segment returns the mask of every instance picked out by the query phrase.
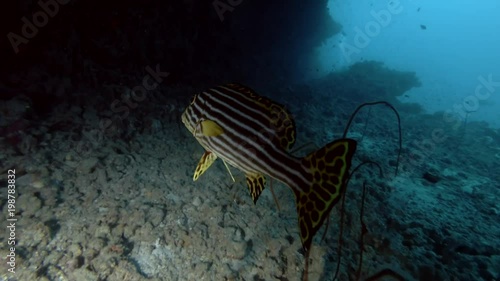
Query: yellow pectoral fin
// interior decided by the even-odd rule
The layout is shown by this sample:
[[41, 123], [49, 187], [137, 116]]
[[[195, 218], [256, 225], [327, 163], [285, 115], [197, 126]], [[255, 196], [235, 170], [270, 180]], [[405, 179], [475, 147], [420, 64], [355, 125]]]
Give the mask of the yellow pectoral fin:
[[193, 180], [196, 181], [214, 162], [217, 158], [217, 157], [214, 153], [207, 151], [206, 151], [201, 158], [195, 170], [194, 177], [193, 175]]
[[263, 175], [259, 174], [246, 174], [246, 179], [249, 190], [253, 200], [253, 201], [255, 205], [260, 195], [264, 189], [265, 182], [265, 178]]
[[218, 136], [224, 133], [223, 129], [215, 122], [211, 120], [205, 120], [200, 122], [200, 131], [201, 135], [209, 137], [213, 137]]

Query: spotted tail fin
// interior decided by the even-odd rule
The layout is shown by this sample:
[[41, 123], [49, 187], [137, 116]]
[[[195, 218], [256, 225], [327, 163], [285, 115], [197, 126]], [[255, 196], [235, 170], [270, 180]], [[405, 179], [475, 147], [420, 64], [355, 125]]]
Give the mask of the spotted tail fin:
[[302, 159], [302, 165], [308, 175], [310, 182], [310, 187], [303, 187], [295, 192], [296, 198], [300, 236], [306, 255], [309, 251], [314, 236], [321, 226], [333, 207], [339, 200], [345, 189], [351, 165], [352, 158], [356, 149], [356, 140], [343, 138], [332, 142]]

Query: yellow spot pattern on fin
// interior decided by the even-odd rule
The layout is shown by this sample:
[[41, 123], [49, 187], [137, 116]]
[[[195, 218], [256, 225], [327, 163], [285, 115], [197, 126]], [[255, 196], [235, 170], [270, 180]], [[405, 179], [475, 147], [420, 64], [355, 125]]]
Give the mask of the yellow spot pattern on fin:
[[257, 201], [264, 188], [265, 182], [265, 178], [263, 175], [259, 174], [247, 174], [246, 177], [247, 184], [250, 192], [250, 194], [253, 200], [253, 201], [255, 205]]
[[214, 153], [207, 151], [206, 151], [201, 158], [195, 170], [193, 177], [193, 181], [196, 181], [214, 162], [217, 158], [217, 157]]
[[314, 236], [321, 226], [333, 207], [339, 200], [345, 189], [345, 185], [348, 177], [352, 158], [356, 149], [356, 141], [349, 139], [340, 139], [327, 144], [326, 146], [307, 156], [302, 160], [302, 164], [308, 169], [311, 182], [309, 188], [302, 188], [303, 192], [298, 192], [296, 196], [298, 219], [301, 241], [306, 252], [309, 250]]
[[205, 120], [200, 122], [199, 126], [199, 132], [202, 136], [209, 137], [213, 137], [218, 136], [224, 133], [224, 130], [215, 122], [211, 120]]
[[288, 151], [292, 148], [295, 143], [296, 139], [296, 130], [294, 121], [292, 115], [286, 110], [284, 106], [277, 104], [273, 103], [268, 107], [271, 113], [271, 126], [275, 131], [277, 138], [272, 140], [275, 142], [277, 141], [279, 146]]

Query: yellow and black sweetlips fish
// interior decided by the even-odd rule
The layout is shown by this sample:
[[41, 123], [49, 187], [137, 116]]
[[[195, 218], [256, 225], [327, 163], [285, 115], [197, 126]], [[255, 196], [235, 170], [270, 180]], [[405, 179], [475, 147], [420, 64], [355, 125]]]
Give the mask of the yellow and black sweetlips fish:
[[356, 149], [356, 140], [345, 138], [336, 140], [303, 158], [294, 157], [287, 152], [294, 145], [296, 133], [293, 119], [288, 111], [281, 105], [267, 98], [258, 95], [251, 89], [239, 84], [228, 84], [204, 91], [194, 96], [191, 102], [182, 115], [182, 120], [184, 124], [206, 151], [197, 166], [193, 179], [196, 180], [218, 157], [245, 173], [252, 198], [255, 203], [264, 188], [265, 180], [264, 176], [269, 176], [278, 180], [290, 187], [295, 194], [301, 240], [304, 250], [308, 253], [314, 235], [322, 225], [331, 210], [341, 197], [347, 181], [352, 158]]

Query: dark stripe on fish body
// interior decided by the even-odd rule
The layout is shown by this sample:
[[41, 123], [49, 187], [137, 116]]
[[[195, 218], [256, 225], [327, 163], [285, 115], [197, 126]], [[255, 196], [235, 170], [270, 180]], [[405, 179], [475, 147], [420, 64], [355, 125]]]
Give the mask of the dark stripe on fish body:
[[262, 131], [266, 131], [266, 121], [262, 122], [262, 118], [258, 112], [250, 111], [246, 108], [229, 99], [225, 98], [221, 95], [217, 95], [214, 93], [205, 96], [207, 101], [214, 110], [217, 110], [226, 115], [253, 129], [254, 131], [258, 132]]
[[[250, 101], [245, 97], [240, 94], [235, 94], [235, 93], [221, 87], [221, 88], [211, 90], [214, 92], [213, 98], [218, 98], [221, 102], [224, 102], [227, 106], [239, 111], [244, 114], [251, 117], [262, 126], [271, 127], [271, 122], [266, 116], [266, 112], [259, 103], [258, 105], [255, 101]], [[220, 93], [215, 92], [220, 90]]]
[[[293, 174], [299, 171], [294, 171], [292, 167], [287, 167], [294, 159], [272, 143], [271, 136], [267, 139], [261, 133], [267, 133], [269, 137], [270, 132], [261, 126], [257, 126], [254, 118], [255, 114], [248, 116], [237, 110], [231, 110], [234, 114], [230, 115], [223, 113], [238, 106], [238, 104], [232, 106], [227, 103], [216, 103], [213, 96], [219, 97], [216, 91], [211, 91], [211, 93], [204, 92], [195, 99], [193, 106], [194, 107], [193, 114], [213, 121], [219, 124], [224, 130], [229, 128], [233, 129], [235, 134], [228, 131], [219, 137], [226, 140], [222, 143], [212, 142], [205, 142], [205, 146], [212, 147], [212, 150], [219, 151], [223, 151], [225, 155], [220, 156], [230, 157], [232, 161], [227, 161], [234, 166], [241, 169], [245, 172], [265, 171], [273, 176], [281, 174], [277, 178], [288, 183], [292, 181], [297, 181], [304, 182], [304, 178]], [[248, 104], [255, 105], [255, 101], [243, 96], [243, 102]], [[256, 155], [248, 155], [241, 149], [255, 151]], [[235, 123], [237, 121], [250, 128], [245, 128]], [[255, 139], [255, 144], [249, 142], [249, 139]], [[246, 156], [253, 160], [244, 159], [240, 156]], [[215, 102], [213, 105], [209, 101], [211, 99]], [[263, 151], [261, 151], [255, 146], [259, 146]], [[227, 134], [225, 138], [222, 137]], [[238, 147], [235, 146], [237, 142]], [[237, 108], [240, 109], [241, 105]]]
[[249, 131], [249, 136], [256, 136], [262, 139], [266, 139], [274, 147], [278, 142], [276, 131], [273, 129], [271, 121], [266, 115], [266, 113], [261, 106], [254, 107], [255, 103], [250, 104], [255, 108], [250, 108], [246, 105], [242, 105], [240, 101], [234, 99], [223, 94], [212, 93], [207, 99], [213, 101], [216, 108], [223, 108], [226, 110], [220, 110], [224, 113], [244, 125], [249, 127], [254, 131]]
[[224, 147], [224, 154], [223, 156], [227, 158], [231, 157], [232, 161], [227, 162], [247, 173], [255, 173], [263, 170], [263, 166], [261, 161], [257, 161], [257, 159], [253, 152], [256, 150], [246, 147], [242, 147], [239, 143], [235, 142], [233, 138], [226, 138], [222, 137], [210, 140], [206, 140], [214, 147], [218, 147], [220, 152], [220, 147]]
[[[218, 146], [219, 147], [223, 147], [225, 156], [229, 158], [227, 162], [237, 167], [234, 163], [242, 162], [242, 160], [235, 155], [237, 154], [233, 152], [238, 148], [232, 144], [228, 139], [224, 138], [224, 140], [219, 140], [223, 143], [214, 144], [209, 142], [210, 138], [198, 138], [199, 143], [208, 151], [218, 151]], [[193, 103], [188, 109], [185, 113], [191, 124], [196, 124], [198, 119], [205, 115], [200, 109], [197, 104]], [[249, 166], [245, 164], [245, 170], [254, 170], [246, 167]], [[197, 131], [197, 128], [193, 129]], [[212, 149], [216, 147], [217, 149]]]
[[[212, 109], [210, 114], [207, 111], [207, 118], [214, 121], [224, 128], [230, 128], [234, 130], [234, 132], [226, 132], [227, 134], [231, 134], [238, 142], [249, 145], [244, 145], [245, 149], [254, 149], [257, 154], [252, 158], [258, 158], [254, 161], [264, 161], [271, 168], [281, 168], [280, 163], [286, 163], [289, 158], [284, 153], [280, 153], [277, 147], [262, 133], [266, 133], [264, 129], [256, 124], [254, 119], [250, 116], [243, 115], [241, 112], [235, 111], [230, 116], [225, 109], [229, 110], [227, 105], [215, 102], [213, 98], [214, 104], [213, 104], [207, 100], [205, 104]], [[200, 97], [200, 101], [206, 101]]]
[[[258, 95], [252, 91], [240, 85], [231, 85], [232, 88], [226, 88], [229, 86], [219, 86], [217, 89], [220, 94], [216, 96], [226, 103], [231, 107], [233, 107], [250, 116], [268, 131], [272, 132], [272, 137], [275, 138], [270, 140], [274, 143], [277, 144], [283, 148], [287, 147], [281, 143], [279, 137], [287, 132], [283, 132], [285, 122], [293, 122], [293, 119], [288, 119], [289, 113], [285, 110], [283, 106]], [[238, 92], [234, 87], [240, 87], [242, 91], [245, 90], [251, 92]], [[292, 124], [292, 129], [296, 128]], [[289, 134], [293, 134], [290, 131]]]
[[[246, 162], [255, 163], [251, 166], [257, 166], [260, 168], [255, 168], [250, 171], [254, 172], [260, 170], [268, 170], [275, 167], [278, 163], [276, 161], [272, 161], [272, 156], [275, 155], [274, 151], [269, 146], [259, 146], [259, 142], [263, 142], [263, 139], [259, 140], [256, 136], [252, 136], [248, 137], [237, 133], [233, 135], [233, 132], [228, 131], [216, 138], [207, 138], [206, 141], [216, 150], [222, 151], [226, 154], [229, 153], [233, 155], [242, 155], [239, 162]], [[211, 118], [211, 120], [215, 119], [218, 122], [227, 125], [230, 123], [226, 120]], [[263, 162], [267, 164], [268, 168], [258, 163]], [[221, 140], [223, 143], [219, 145], [218, 140]], [[236, 131], [240, 131], [244, 129], [239, 129]], [[244, 171], [248, 171], [248, 169], [243, 169]], [[234, 166], [238, 166], [235, 162]], [[232, 125], [236, 127], [236, 124]], [[258, 149], [262, 149], [262, 151]]]
[[[254, 172], [259, 170], [244, 156], [244, 151], [252, 147], [248, 142], [246, 137], [236, 134], [236, 135], [231, 132], [226, 130], [224, 133], [216, 138], [199, 138], [199, 141], [204, 145], [206, 149], [216, 151], [223, 151], [223, 156], [230, 158], [228, 162], [234, 166], [240, 168], [245, 172]], [[194, 111], [201, 113], [200, 115], [219, 124], [223, 129], [232, 126], [232, 128], [236, 128], [236, 124], [231, 124], [226, 120], [223, 121], [221, 118], [218, 118], [210, 113], [204, 111], [199, 105], [202, 104], [207, 108], [213, 107], [209, 104], [207, 104], [203, 98], [199, 98], [200, 102], [192, 105], [195, 110]]]
[[284, 106], [264, 97], [260, 96], [251, 89], [239, 84], [229, 84], [227, 85], [217, 87], [217, 89], [221, 89], [230, 96], [236, 95], [241, 98], [242, 103], [246, 105], [249, 104], [258, 108], [254, 109], [261, 113], [257, 116], [265, 116], [266, 121], [265, 122], [266, 126], [269, 125], [269, 129], [273, 132], [276, 137], [271, 140], [285, 150], [289, 150], [293, 145], [295, 141], [295, 125], [290, 113], [286, 110]]

